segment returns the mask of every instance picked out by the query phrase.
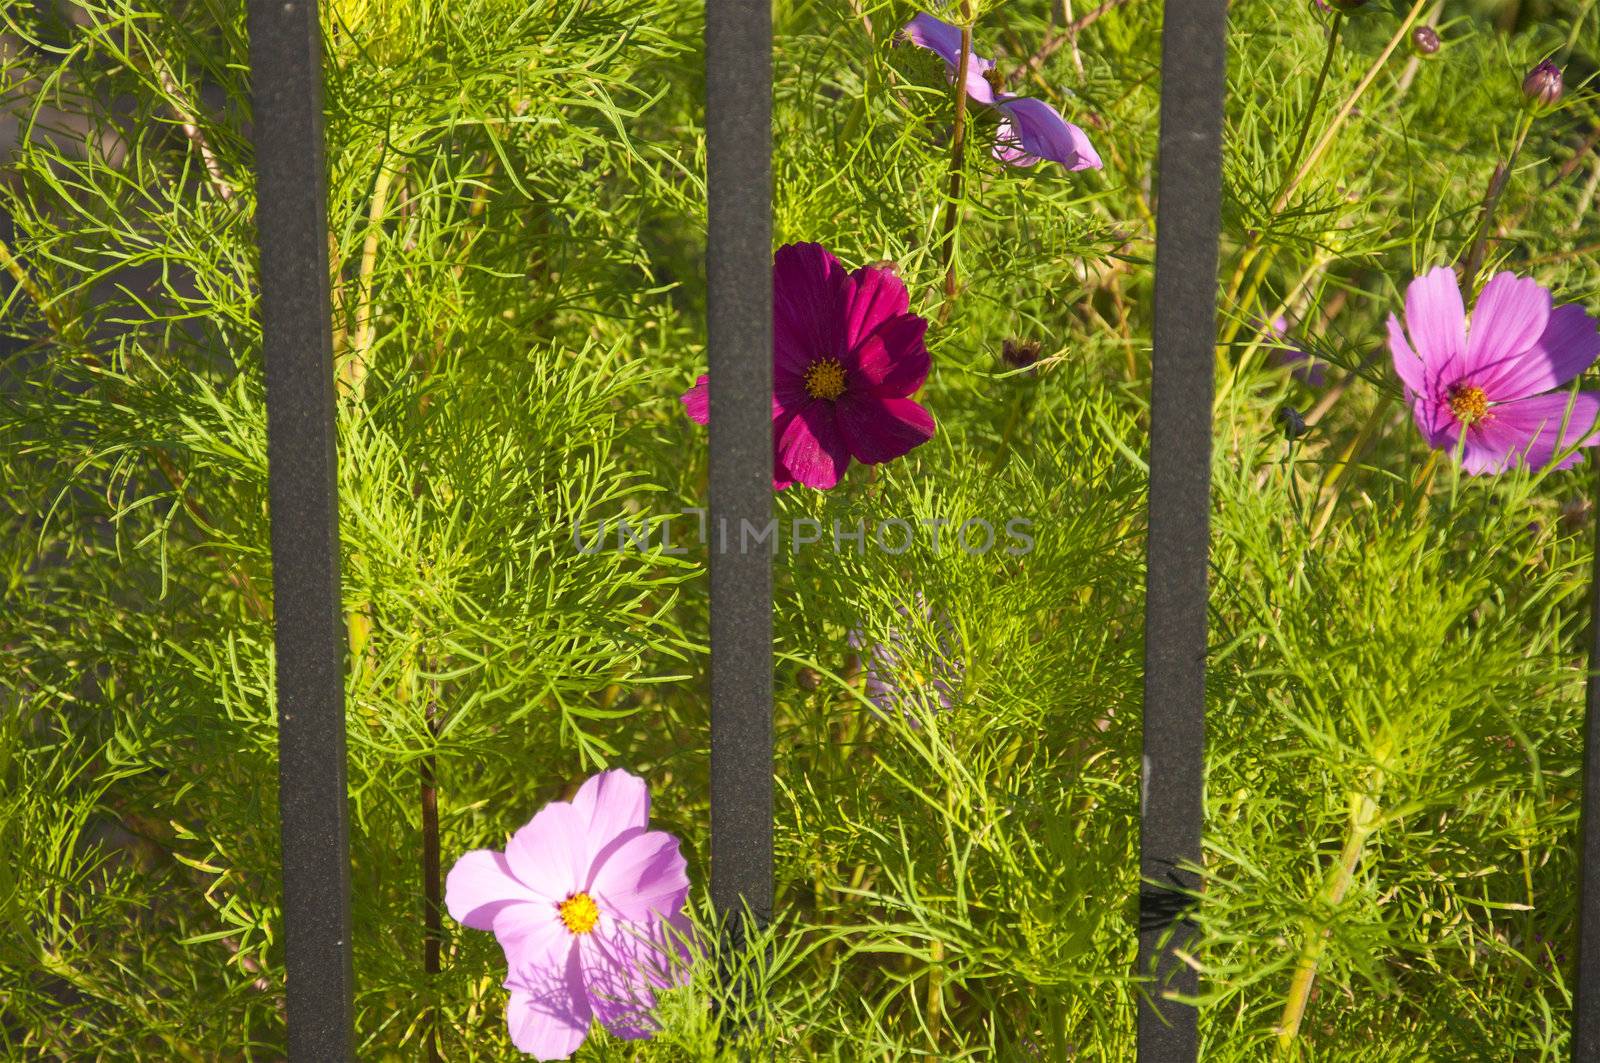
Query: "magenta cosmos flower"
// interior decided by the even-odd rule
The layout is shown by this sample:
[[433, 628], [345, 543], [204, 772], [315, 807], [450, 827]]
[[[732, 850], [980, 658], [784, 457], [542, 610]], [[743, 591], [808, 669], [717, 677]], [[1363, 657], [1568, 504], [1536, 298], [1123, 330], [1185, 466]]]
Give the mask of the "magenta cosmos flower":
[[[1054, 107], [1044, 101], [999, 92], [991, 81], [995, 63], [969, 52], [965, 91], [974, 102], [997, 109], [1001, 117], [992, 154], [1009, 165], [1030, 167], [1047, 158], [1073, 171], [1102, 168], [1102, 162], [1083, 130], [1064, 119]], [[921, 12], [901, 30], [907, 41], [934, 52], [943, 59], [953, 79], [958, 70], [961, 50], [961, 29]]]
[[[1552, 295], [1534, 281], [1503, 272], [1492, 277], [1479, 296], [1470, 327], [1453, 270], [1441, 266], [1414, 280], [1407, 290], [1404, 328], [1394, 314], [1388, 319], [1389, 346], [1418, 427], [1432, 447], [1460, 451], [1462, 467], [1469, 473], [1499, 472], [1522, 464], [1538, 470], [1548, 466], [1558, 452], [1600, 441], [1594, 430], [1600, 407], [1600, 392], [1569, 393], [1564, 387], [1600, 357], [1600, 330], [1579, 305], [1552, 306]], [[1572, 454], [1558, 462], [1563, 469], [1582, 461], [1582, 455]]]
[[[910, 398], [923, 384], [931, 364], [924, 342], [927, 321], [910, 312], [906, 285], [890, 270], [869, 266], [848, 273], [833, 255], [816, 243], [786, 244], [775, 255], [773, 274], [773, 393], [774, 487], [780, 490], [797, 481], [809, 487], [827, 489], [835, 486], [852, 460], [875, 465], [901, 456], [933, 436], [936, 424], [928, 411]], [[703, 374], [681, 399], [690, 418], [703, 425], [709, 420], [708, 378]]]
[[655, 1033], [653, 990], [680, 983], [686, 971], [685, 948], [689, 926], [684, 910], [689, 883], [676, 837], [647, 829], [650, 797], [643, 780], [617, 769], [586, 780], [571, 802], [550, 802], [511, 837], [504, 851], [478, 850], [463, 854], [447, 876], [446, 904], [451, 916], [470, 928], [492, 931], [503, 948], [508, 968], [507, 1021], [515, 1047], [542, 1060], [566, 1059], [582, 1044], [595, 1017], [616, 1037], [643, 1039]]

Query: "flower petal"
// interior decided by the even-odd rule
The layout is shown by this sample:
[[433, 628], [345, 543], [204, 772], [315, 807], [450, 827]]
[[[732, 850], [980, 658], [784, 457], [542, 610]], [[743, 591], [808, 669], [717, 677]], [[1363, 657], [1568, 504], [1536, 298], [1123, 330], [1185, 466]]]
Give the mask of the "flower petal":
[[[910, 43], [934, 52], [944, 59], [952, 81], [958, 69], [962, 35], [961, 29], [925, 13], [919, 13], [902, 30], [903, 37]], [[993, 104], [996, 98], [992, 87], [984, 76], [994, 65], [994, 61], [981, 58], [974, 52], [969, 54], [966, 87], [967, 96], [982, 104]]]
[[1463, 371], [1466, 346], [1466, 316], [1454, 272], [1448, 267], [1441, 266], [1413, 280], [1407, 290], [1405, 314], [1406, 325], [1415, 350], [1423, 363], [1429, 392], [1441, 391], [1457, 381]]
[[866, 337], [886, 321], [905, 314], [909, 307], [909, 297], [905, 284], [898, 276], [886, 269], [868, 266], [853, 271], [846, 286], [845, 311], [845, 339], [849, 348], [855, 348]]
[[546, 971], [532, 981], [508, 980], [506, 987], [510, 992], [506, 1013], [511, 1039], [517, 1048], [539, 1060], [559, 1060], [569, 1058], [586, 1040], [593, 1015], [584, 987], [579, 949], [574, 948], [561, 966]]
[[840, 357], [847, 351], [841, 310], [845, 298], [848, 274], [835, 257], [815, 242], [783, 245], [775, 254], [773, 271], [774, 370], [776, 382], [788, 377], [801, 376], [812, 360], [818, 357]]
[[787, 471], [796, 481], [813, 488], [826, 490], [835, 486], [849, 465], [850, 452], [835, 420], [834, 403], [816, 401], [797, 410], [783, 431], [778, 443], [778, 457]]
[[574, 936], [561, 922], [557, 902], [540, 901], [533, 903], [518, 903], [501, 908], [494, 917], [493, 930], [505, 956], [510, 976], [516, 978], [537, 978], [540, 971], [560, 967], [573, 944]]
[[[700, 424], [705, 425], [709, 424], [709, 390], [708, 375], [701, 374], [691, 389], [680, 396], [688, 417]], [[775, 420], [784, 413], [784, 406], [775, 390], [773, 399], [772, 414]], [[802, 383], [797, 389], [803, 396], [804, 390]]]
[[588, 840], [596, 854], [618, 836], [627, 831], [646, 828], [648, 824], [650, 801], [647, 784], [640, 778], [624, 770], [614, 769], [593, 776], [586, 780], [572, 800], [574, 812], [588, 823]]
[[1480, 294], [1471, 317], [1466, 356], [1466, 369], [1475, 384], [1484, 390], [1491, 401], [1501, 402], [1524, 397], [1549, 389], [1539, 385], [1541, 374], [1524, 372], [1531, 364], [1525, 355], [1546, 329], [1551, 309], [1551, 295], [1534, 280], [1521, 278], [1509, 272], [1501, 272], [1492, 277]]
[[[1486, 419], [1468, 429], [1466, 446], [1462, 458], [1462, 469], [1470, 474], [1495, 473], [1522, 466], [1538, 470], [1550, 465], [1554, 455], [1575, 445], [1587, 447], [1600, 442], [1596, 422], [1600, 415], [1600, 392], [1581, 392], [1575, 395], [1555, 393], [1534, 396], [1493, 406]], [[1563, 459], [1556, 467], [1567, 468], [1583, 461], [1581, 453], [1574, 453]]]
[[904, 314], [885, 322], [864, 339], [851, 355], [852, 387], [859, 383], [874, 394], [890, 397], [908, 397], [922, 386], [932, 364], [924, 340], [928, 322], [918, 315]]
[[501, 852], [489, 850], [473, 850], [460, 857], [447, 875], [445, 897], [446, 907], [452, 918], [474, 930], [492, 931], [495, 915], [507, 905], [550, 900], [531, 890], [515, 877], [505, 857]]
[[907, 398], [845, 395], [836, 404], [837, 424], [852, 457], [866, 464], [876, 464], [901, 456], [934, 436], [935, 424], [930, 412], [915, 402]]
[[558, 901], [580, 888], [587, 877], [591, 853], [586, 835], [587, 823], [568, 802], [554, 801], [542, 808], [528, 824], [518, 830], [508, 842], [505, 855], [510, 868], [517, 878], [537, 894]]
[[[1562, 387], [1590, 366], [1600, 355], [1600, 328], [1580, 305], [1570, 304], [1554, 309], [1549, 315], [1542, 332], [1494, 382], [1497, 391], [1484, 384], [1485, 390], [1495, 399], [1529, 396]], [[1477, 316], [1472, 322], [1476, 337]]]
[[604, 849], [598, 858], [589, 888], [594, 897], [623, 920], [639, 922], [656, 917], [665, 917], [682, 910], [689, 889], [686, 862], [680, 852], [678, 838], [664, 832], [650, 831], [626, 836]]
[[1399, 320], [1394, 314], [1388, 316], [1388, 342], [1396, 372], [1412, 396], [1427, 396], [1431, 394], [1428, 385], [1425, 365], [1412, 349]]
[[625, 1040], [646, 1039], [659, 1029], [652, 1013], [656, 1002], [652, 985], [664, 960], [649, 939], [627, 932], [635, 928], [623, 926], [607, 931], [598, 930], [580, 937], [578, 951], [583, 968], [583, 978], [590, 1009], [611, 1034]]
[[702, 426], [709, 423], [709, 399], [708, 376], [702, 373], [697, 379], [693, 387], [681, 395], [680, 399], [689, 418]]
[[1044, 101], [1025, 97], [1010, 97], [998, 104], [1004, 118], [996, 142], [996, 156], [1014, 165], [1033, 165], [1031, 160], [1048, 159], [1074, 171], [1102, 168], [1102, 162], [1083, 130], [1064, 119], [1054, 107]]

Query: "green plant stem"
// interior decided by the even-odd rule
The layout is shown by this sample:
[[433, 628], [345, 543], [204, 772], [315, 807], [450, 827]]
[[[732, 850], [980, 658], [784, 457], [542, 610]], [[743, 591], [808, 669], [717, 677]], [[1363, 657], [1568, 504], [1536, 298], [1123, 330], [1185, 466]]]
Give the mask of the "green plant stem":
[[[441, 875], [436, 756], [431, 752], [423, 757], [420, 770], [420, 787], [422, 830], [422, 865], [424, 892], [424, 971], [429, 981], [430, 997], [436, 988], [432, 983], [441, 970], [442, 923], [441, 912]], [[438, 1041], [438, 1010], [430, 1001], [423, 1034], [428, 1063], [439, 1063], [441, 1058]], [[430, 697], [426, 710], [426, 725], [432, 738], [437, 739], [439, 727], [437, 698]]]
[[1311, 127], [1323, 94], [1340, 39], [1344, 23], [1344, 13], [1336, 10], [1330, 29], [1327, 48], [1301, 125], [1294, 150], [1290, 157], [1291, 163], [1285, 173], [1292, 174], [1297, 173], [1309, 136]]
[[0, 239], [0, 265], [11, 275], [22, 292], [37, 305], [54, 333], [60, 334], [60, 329], [56, 321], [51, 304], [22, 263], [18, 260], [4, 241]]
[[[1319, 906], [1329, 911], [1327, 919], [1331, 921], [1333, 911], [1343, 902], [1371, 835], [1376, 828], [1379, 810], [1375, 797], [1365, 792], [1352, 792], [1350, 825], [1339, 860], [1331, 870], [1318, 899]], [[1287, 1054], [1293, 1050], [1309, 999], [1320, 960], [1326, 948], [1331, 926], [1313, 917], [1307, 920], [1306, 934], [1278, 1028], [1279, 1054]]]
[[1512, 147], [1505, 161], [1497, 164], [1489, 182], [1475, 235], [1463, 262], [1460, 283], [1463, 299], [1470, 301], [1475, 288], [1476, 278], [1486, 256], [1489, 237], [1500, 202], [1510, 177], [1532, 127], [1533, 113], [1531, 109], [1525, 109], [1520, 119]]
[[[1274, 198], [1269, 214], [1275, 215], [1280, 213], [1299, 186], [1312, 171], [1333, 142], [1361, 99], [1375, 81], [1395, 51], [1405, 39], [1425, 8], [1433, 0], [1416, 0], [1384, 48], [1371, 64], [1362, 79], [1346, 98], [1332, 121]], [[1248, 241], [1227, 288], [1224, 305], [1235, 306], [1249, 269], [1262, 248], [1265, 230], [1259, 230]], [[1225, 347], [1236, 337], [1240, 322], [1236, 319], [1227, 329], [1221, 341]], [[1330, 54], [1334, 42], [1330, 39]]]
[[954, 257], [955, 240], [963, 189], [967, 99], [965, 88], [971, 52], [972, 31], [969, 5], [963, 4], [964, 23], [962, 27], [961, 49], [954, 81], [954, 113], [951, 142], [948, 195], [941, 243], [943, 264], [946, 270], [944, 292], [946, 313], [957, 292], [957, 275]]
[[1433, 0], [1416, 0], [1382, 51], [1369, 67], [1362, 80], [1345, 100], [1339, 111], [1278, 197], [1273, 209], [1275, 213], [1282, 208], [1299, 185], [1315, 167], [1370, 86], [1374, 83], [1394, 52], [1406, 38], [1426, 6]]

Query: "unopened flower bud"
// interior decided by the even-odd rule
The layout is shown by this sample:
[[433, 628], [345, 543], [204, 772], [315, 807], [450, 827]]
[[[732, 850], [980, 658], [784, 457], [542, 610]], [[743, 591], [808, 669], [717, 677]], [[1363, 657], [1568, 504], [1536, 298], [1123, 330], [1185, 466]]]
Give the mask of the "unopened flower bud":
[[814, 692], [820, 688], [822, 680], [820, 673], [809, 667], [800, 667], [795, 674], [796, 684], [802, 689], [809, 692]]
[[1432, 26], [1422, 25], [1414, 28], [1411, 34], [1412, 48], [1417, 55], [1425, 57], [1431, 56], [1437, 53], [1442, 45], [1437, 32]]
[[1282, 426], [1286, 440], [1292, 442], [1306, 434], [1309, 429], [1302, 414], [1292, 406], [1284, 406], [1277, 412], [1277, 419]]
[[1564, 82], [1561, 69], [1549, 60], [1545, 60], [1531, 70], [1523, 81], [1523, 93], [1530, 102], [1545, 106], [1552, 106], [1560, 100], [1564, 93]]
[[1005, 364], [1013, 368], [1029, 368], [1037, 362], [1041, 349], [1041, 343], [1037, 340], [1023, 340], [1015, 338], [1008, 338], [1003, 342], [1001, 356]]

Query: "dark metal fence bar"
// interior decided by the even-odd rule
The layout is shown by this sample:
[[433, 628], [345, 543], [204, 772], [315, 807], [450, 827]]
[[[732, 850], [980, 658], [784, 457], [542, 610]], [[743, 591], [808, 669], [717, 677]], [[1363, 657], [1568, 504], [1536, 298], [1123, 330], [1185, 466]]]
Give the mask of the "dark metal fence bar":
[[1193, 932], [1185, 916], [1198, 876], [1179, 865], [1201, 862], [1209, 495], [1225, 55], [1226, 0], [1167, 0], [1163, 25], [1152, 383], [1141, 834], [1141, 891], [1138, 972], [1155, 978], [1140, 999], [1137, 1054], [1141, 1063], [1182, 1063], [1198, 1058], [1197, 1015], [1192, 1007], [1163, 998], [1168, 992], [1194, 993], [1196, 975], [1176, 954]]
[[256, 215], [259, 242], [263, 339], [266, 376], [280, 769], [279, 773], [287, 987], [288, 1054], [291, 1060], [353, 1060], [352, 973], [343, 679], [345, 634], [341, 617], [334, 391], [322, 111], [320, 32], [316, 0], [251, 0], [248, 10], [258, 191]]
[[766, 0], [708, 0], [706, 7], [706, 73], [708, 233], [707, 247], [710, 444], [711, 854], [712, 899], [719, 914], [734, 917], [746, 904], [759, 924], [769, 920], [772, 906], [773, 732], [772, 598], [771, 559], [766, 545], [747, 544], [743, 529], [763, 530], [771, 516], [773, 451], [771, 435], [772, 345], [771, 226], [771, 11]]
[[1578, 881], [1579, 933], [1575, 982], [1572, 1051], [1572, 1063], [1600, 1063], [1600, 531], [1597, 531], [1595, 569], [1591, 588], [1592, 602], [1589, 673], [1586, 704]]

